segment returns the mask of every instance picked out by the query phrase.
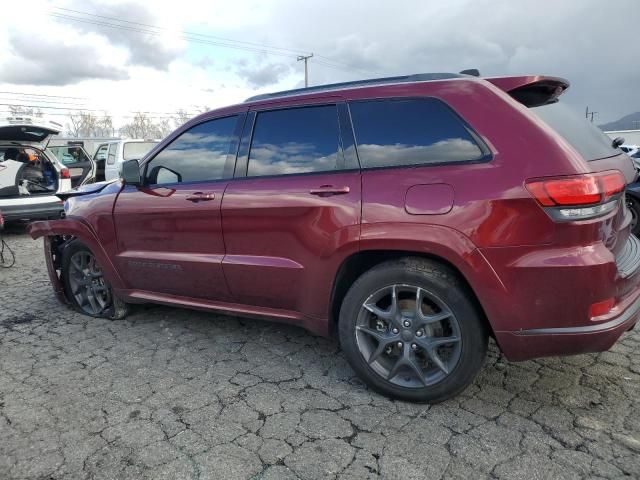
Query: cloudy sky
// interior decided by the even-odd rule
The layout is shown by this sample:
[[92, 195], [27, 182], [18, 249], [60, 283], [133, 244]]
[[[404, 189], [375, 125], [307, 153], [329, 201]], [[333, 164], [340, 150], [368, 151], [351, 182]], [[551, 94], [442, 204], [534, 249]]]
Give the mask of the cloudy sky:
[[455, 72], [467, 68], [478, 68], [483, 75], [549, 74], [568, 78], [573, 84], [564, 99], [581, 112], [588, 106], [599, 113], [595, 120], [601, 124], [640, 110], [640, 61], [637, 54], [640, 35], [640, 0], [485, 0], [303, 1], [285, 0], [251, 1], [182, 0], [178, 2], [130, 0], [71, 0], [67, 1], [23, 0], [3, 3], [3, 27], [0, 31], [0, 114], [6, 113], [7, 104], [38, 105], [53, 118], [63, 122], [69, 109], [108, 110], [121, 124], [138, 110], [162, 118], [179, 108], [192, 112], [238, 102], [253, 94], [302, 86], [303, 66], [295, 56], [314, 52], [309, 64], [311, 84], [422, 72]]

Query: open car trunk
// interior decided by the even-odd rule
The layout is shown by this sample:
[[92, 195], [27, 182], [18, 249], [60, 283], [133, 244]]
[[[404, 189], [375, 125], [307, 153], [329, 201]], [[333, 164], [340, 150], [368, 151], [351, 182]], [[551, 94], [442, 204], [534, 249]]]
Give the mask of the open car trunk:
[[22, 148], [11, 146], [0, 146], [0, 198], [40, 195], [52, 195], [58, 190], [59, 182], [58, 173], [44, 153], [33, 148]]

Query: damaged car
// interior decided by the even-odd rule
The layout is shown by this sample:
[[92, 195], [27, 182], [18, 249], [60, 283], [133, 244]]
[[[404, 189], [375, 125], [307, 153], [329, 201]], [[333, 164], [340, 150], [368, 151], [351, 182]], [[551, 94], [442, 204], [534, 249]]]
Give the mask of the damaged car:
[[[59, 218], [63, 211], [63, 202], [56, 194], [67, 191], [76, 186], [80, 186], [93, 181], [95, 176], [95, 164], [81, 147], [56, 147], [56, 151], [47, 148], [50, 138], [62, 131], [62, 125], [54, 122], [24, 117], [10, 117], [0, 127], [0, 209], [7, 221]], [[62, 155], [62, 162], [56, 155]]]
[[513, 361], [608, 350], [640, 317], [640, 240], [630, 233], [632, 217], [625, 204], [625, 187], [638, 177], [630, 158], [609, 138], [560, 100], [570, 82], [561, 78], [535, 75], [485, 78], [469, 74], [431, 73], [319, 86], [256, 96], [243, 103], [202, 114], [176, 130], [141, 159], [123, 162], [120, 181], [87, 185], [65, 195], [65, 219], [31, 223], [29, 231], [33, 238], [43, 237], [49, 275], [59, 298], [87, 316], [116, 319], [125, 317], [129, 303], [152, 303], [272, 319], [303, 327], [319, 335], [338, 337], [345, 357], [359, 377], [379, 393], [409, 401], [438, 402], [460, 393], [478, 374], [486, 357], [489, 337], [493, 337], [506, 358]]

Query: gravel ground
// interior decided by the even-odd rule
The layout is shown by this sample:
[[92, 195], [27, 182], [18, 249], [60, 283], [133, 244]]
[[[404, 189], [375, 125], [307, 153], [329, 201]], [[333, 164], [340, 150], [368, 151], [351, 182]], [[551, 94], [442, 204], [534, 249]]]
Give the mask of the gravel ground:
[[17, 266], [0, 272], [0, 478], [36, 478], [59, 479], [110, 478], [224, 479], [247, 478], [283, 479], [368, 478], [478, 478], [551, 479], [640, 477], [640, 330], [626, 334], [610, 353], [516, 363], [505, 362], [494, 346], [477, 381], [458, 398], [432, 407], [388, 400], [366, 389], [349, 368], [335, 341], [320, 338], [291, 326], [156, 306], [138, 307], [124, 322], [90, 319], [57, 304], [49, 284], [40, 241], [33, 242], [19, 229], [5, 236], [17, 253]]

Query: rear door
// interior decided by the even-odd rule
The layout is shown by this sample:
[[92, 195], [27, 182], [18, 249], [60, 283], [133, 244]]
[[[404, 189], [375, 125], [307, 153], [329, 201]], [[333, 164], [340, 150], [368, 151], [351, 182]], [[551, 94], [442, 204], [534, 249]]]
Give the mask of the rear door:
[[96, 164], [96, 182], [105, 181], [105, 165], [109, 148], [109, 144], [105, 143], [98, 146], [94, 155], [93, 159]]
[[221, 266], [225, 251], [221, 227], [220, 207], [224, 191], [233, 172], [242, 115], [234, 115], [203, 122], [185, 131], [148, 161], [144, 167], [144, 187], [125, 186], [116, 201], [114, 211], [118, 251], [116, 262], [130, 289], [153, 294], [170, 295], [215, 301], [228, 301], [229, 295]]
[[238, 303], [305, 313], [325, 318], [333, 277], [347, 249], [358, 242], [361, 205], [360, 174], [352, 140], [345, 146], [341, 136], [339, 108], [334, 99], [332, 103], [251, 112], [246, 123], [234, 180], [227, 188], [222, 205], [223, 228], [227, 252], [223, 264], [224, 272], [232, 294]]
[[69, 170], [72, 188], [82, 185], [95, 181], [96, 167], [95, 163], [81, 145], [65, 145], [59, 146], [48, 147], [47, 150], [55, 155], [61, 164]]

